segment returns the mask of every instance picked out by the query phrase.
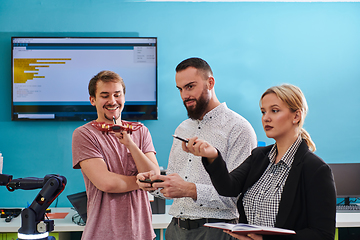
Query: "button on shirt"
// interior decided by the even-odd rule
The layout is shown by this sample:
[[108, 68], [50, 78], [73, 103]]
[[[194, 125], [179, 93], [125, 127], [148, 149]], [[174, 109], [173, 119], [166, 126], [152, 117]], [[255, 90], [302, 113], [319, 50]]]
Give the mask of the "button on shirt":
[[[174, 139], [169, 159], [167, 174], [177, 173], [185, 180], [196, 184], [197, 196], [196, 201], [191, 198], [175, 198], [168, 214], [178, 218], [196, 219], [203, 218], [233, 219], [238, 218], [238, 213], [236, 204], [237, 198], [232, 198], [219, 196], [212, 184], [209, 176], [202, 165], [201, 157], [183, 151], [180, 140]], [[226, 103], [222, 103], [204, 116], [202, 120], [194, 120], [188, 119], [182, 122], [176, 129], [175, 134], [184, 138], [190, 138], [196, 136], [208, 142], [219, 150], [224, 158], [230, 171], [237, 167], [250, 155], [251, 151], [256, 145], [256, 135], [250, 123], [244, 118], [227, 107]]]
[[294, 158], [296, 152], [302, 140], [300, 135], [295, 142], [290, 147], [278, 163], [276, 165], [275, 162], [277, 151], [276, 143], [268, 154], [270, 162], [267, 168], [259, 179], [244, 195], [243, 200], [244, 210], [249, 224], [263, 226], [274, 227], [276, 222], [276, 218], [281, 197], [285, 183], [290, 171]]

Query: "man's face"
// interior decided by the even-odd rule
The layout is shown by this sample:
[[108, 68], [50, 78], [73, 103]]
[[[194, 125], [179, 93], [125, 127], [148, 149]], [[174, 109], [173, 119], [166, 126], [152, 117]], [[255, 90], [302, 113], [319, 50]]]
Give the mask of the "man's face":
[[102, 122], [113, 123], [113, 116], [116, 119], [121, 119], [121, 113], [124, 107], [125, 102], [125, 98], [122, 85], [118, 82], [104, 82], [100, 80], [97, 83], [97, 87], [95, 97], [90, 97], [90, 101], [92, 105], [96, 107], [98, 117], [97, 120], [98, 122]]
[[201, 119], [207, 111], [208, 104], [210, 100], [211, 94], [208, 88], [207, 84], [207, 80], [204, 79], [204, 75], [198, 72], [198, 70], [192, 67], [186, 69], [176, 73], [176, 85], [180, 92], [181, 97], [186, 108], [188, 113], [189, 118], [194, 119]]

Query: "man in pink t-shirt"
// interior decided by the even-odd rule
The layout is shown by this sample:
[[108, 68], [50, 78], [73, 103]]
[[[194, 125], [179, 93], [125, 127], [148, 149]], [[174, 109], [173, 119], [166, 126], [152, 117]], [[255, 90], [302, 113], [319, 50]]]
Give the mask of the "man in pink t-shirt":
[[149, 130], [144, 126], [130, 134], [125, 131], [104, 133], [95, 128], [92, 123], [101, 122], [112, 125], [115, 120], [119, 126], [128, 123], [120, 120], [125, 101], [125, 84], [119, 75], [111, 71], [102, 71], [92, 78], [89, 83], [90, 103], [97, 108], [97, 119], [74, 130], [72, 143], [73, 161], [73, 168], [82, 170], [88, 199], [86, 227], [82, 235], [83, 240], [109, 239], [144, 240], [150, 240], [156, 238], [151, 222], [151, 210], [147, 192], [140, 189], [136, 183], [136, 176], [138, 172], [154, 171], [159, 174], [160, 170], [155, 155], [155, 151]]

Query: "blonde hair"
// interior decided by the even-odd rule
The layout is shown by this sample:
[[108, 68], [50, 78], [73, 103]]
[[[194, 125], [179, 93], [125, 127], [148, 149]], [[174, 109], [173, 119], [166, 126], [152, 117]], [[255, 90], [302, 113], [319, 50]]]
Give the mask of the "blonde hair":
[[284, 84], [279, 86], [275, 86], [268, 89], [262, 94], [260, 101], [262, 100], [264, 96], [268, 94], [273, 93], [281, 100], [285, 103], [292, 112], [299, 110], [301, 111], [301, 118], [299, 122], [299, 133], [306, 143], [311, 151], [315, 152], [316, 148], [315, 144], [312, 140], [309, 134], [303, 127], [304, 121], [307, 114], [308, 108], [307, 102], [304, 95], [300, 89], [296, 86], [289, 84]]

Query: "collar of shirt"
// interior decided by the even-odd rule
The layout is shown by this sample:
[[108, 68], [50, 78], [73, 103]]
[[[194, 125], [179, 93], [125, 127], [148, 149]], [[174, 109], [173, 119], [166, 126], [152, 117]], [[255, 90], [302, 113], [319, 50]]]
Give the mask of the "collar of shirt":
[[[294, 156], [298, 148], [302, 141], [302, 139], [300, 135], [299, 135], [295, 142], [290, 146], [284, 155], [280, 160], [279, 162], [283, 162], [284, 163], [289, 167], [291, 166], [294, 159]], [[270, 162], [274, 164], [275, 160], [277, 153], [277, 146], [275, 143], [268, 155]]]
[[220, 116], [220, 114], [224, 112], [224, 111], [227, 107], [226, 102], [222, 103], [216, 107], [205, 114], [202, 120], [196, 120], [197, 124], [198, 123], [214, 119], [215, 118], [218, 116]]

